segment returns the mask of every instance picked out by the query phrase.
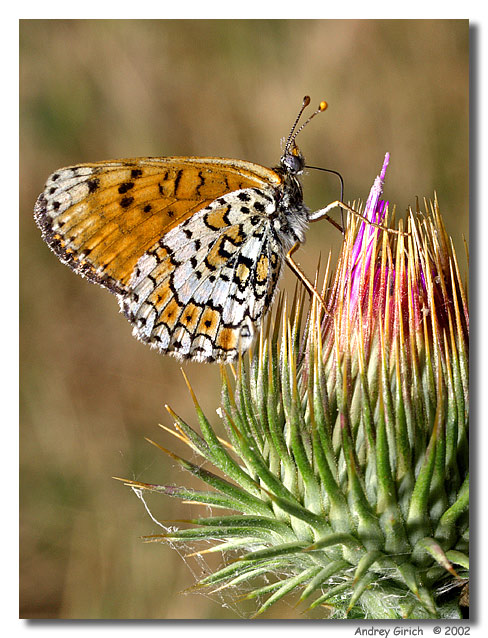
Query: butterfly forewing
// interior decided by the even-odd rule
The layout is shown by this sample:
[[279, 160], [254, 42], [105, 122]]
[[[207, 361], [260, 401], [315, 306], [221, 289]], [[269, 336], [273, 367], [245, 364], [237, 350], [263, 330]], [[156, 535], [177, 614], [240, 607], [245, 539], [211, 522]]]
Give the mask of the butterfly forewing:
[[137, 260], [164, 234], [220, 195], [250, 186], [259, 187], [279, 182], [279, 177], [272, 171], [251, 163], [213, 158], [175, 158], [145, 158], [86, 164], [66, 168], [56, 172], [49, 179], [36, 207], [36, 216], [46, 239], [59, 257], [98, 283], [115, 280], [123, 287], [127, 285]]
[[169, 157], [132, 159], [79, 165], [59, 170], [51, 176], [36, 204], [35, 217], [46, 241], [62, 261], [82, 275], [118, 294], [122, 310], [133, 324], [136, 336], [165, 353], [203, 361], [228, 361], [250, 345], [256, 324], [271, 302], [282, 265], [282, 249], [270, 230], [269, 221], [276, 209], [275, 189], [280, 187], [283, 178], [274, 171], [249, 162], [216, 158]]

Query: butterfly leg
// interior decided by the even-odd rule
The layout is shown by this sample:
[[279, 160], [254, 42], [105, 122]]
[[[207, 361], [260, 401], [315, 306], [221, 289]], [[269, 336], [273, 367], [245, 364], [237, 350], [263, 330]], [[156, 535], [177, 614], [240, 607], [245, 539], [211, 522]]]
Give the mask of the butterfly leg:
[[324, 218], [332, 223], [342, 231], [342, 230], [338, 224], [332, 220], [328, 213], [328, 212], [337, 206], [362, 220], [369, 225], [393, 234], [405, 235], [409, 235], [408, 232], [392, 229], [372, 221], [343, 202], [339, 200], [333, 202], [324, 208], [314, 212], [309, 215], [309, 221], [312, 222], [318, 221]]
[[345, 230], [344, 226], [340, 224], [331, 217], [328, 213], [328, 211], [335, 207], [339, 204], [343, 204], [338, 199], [338, 202], [334, 202], [325, 208], [320, 210], [313, 213], [309, 217], [309, 221], [315, 221], [320, 220], [325, 218], [329, 222], [336, 228], [340, 231], [343, 236], [345, 234]]
[[309, 280], [298, 265], [293, 259], [292, 256], [300, 246], [300, 242], [296, 242], [291, 248], [286, 255], [285, 260], [287, 264], [306, 288], [310, 294], [316, 298], [324, 310], [327, 316], [329, 315], [326, 304], [311, 282]]

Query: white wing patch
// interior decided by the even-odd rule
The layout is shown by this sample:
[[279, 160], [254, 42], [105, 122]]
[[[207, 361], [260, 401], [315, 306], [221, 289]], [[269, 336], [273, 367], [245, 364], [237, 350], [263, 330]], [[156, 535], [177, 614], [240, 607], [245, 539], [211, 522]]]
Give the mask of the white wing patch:
[[236, 191], [221, 197], [169, 232], [137, 261], [129, 286], [130, 295], [120, 295], [121, 308], [134, 326], [134, 335], [164, 353], [195, 360], [229, 362], [236, 358], [239, 350], [244, 351], [252, 344], [256, 325], [271, 304], [283, 263], [283, 248], [273, 227], [274, 200], [272, 194], [260, 189], [251, 188]]

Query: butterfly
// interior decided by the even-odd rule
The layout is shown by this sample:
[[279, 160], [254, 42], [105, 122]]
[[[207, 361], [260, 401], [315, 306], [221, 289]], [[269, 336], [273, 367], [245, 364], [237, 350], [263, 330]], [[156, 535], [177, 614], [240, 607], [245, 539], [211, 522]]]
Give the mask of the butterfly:
[[323, 216], [322, 211], [311, 213], [305, 205], [299, 177], [305, 166], [305, 160], [295, 142], [296, 136], [313, 117], [328, 107], [324, 101], [297, 131], [298, 121], [311, 98], [306, 96], [288, 138], [278, 166], [271, 169], [243, 160], [206, 157], [135, 158], [76, 165], [58, 170], [50, 176], [35, 205], [34, 217], [44, 240], [62, 262], [83, 277], [107, 289], [117, 296], [121, 311], [133, 326], [133, 335], [162, 353], [196, 361], [228, 363], [251, 346], [261, 319], [270, 308], [287, 255], [304, 241], [309, 222]]

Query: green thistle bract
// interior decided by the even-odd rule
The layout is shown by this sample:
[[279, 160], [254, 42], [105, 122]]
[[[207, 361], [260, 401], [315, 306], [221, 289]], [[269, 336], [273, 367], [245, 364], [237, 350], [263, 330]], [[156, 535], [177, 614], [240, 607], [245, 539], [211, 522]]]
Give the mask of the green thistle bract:
[[[324, 617], [385, 619], [406, 618], [460, 618], [459, 598], [468, 574], [468, 306], [455, 252], [435, 201], [424, 204], [424, 213], [410, 210], [405, 225], [400, 221], [396, 235], [349, 215], [343, 249], [333, 276], [328, 262], [319, 304], [315, 298], [304, 311], [306, 293], [297, 294], [289, 310], [281, 297], [273, 320], [268, 320], [253, 353], [238, 362], [231, 381], [231, 368], [222, 368], [222, 396], [220, 412], [229, 440], [222, 443], [194, 398], [200, 434], [171, 411], [179, 438], [220, 471], [218, 475], [168, 452], [177, 462], [212, 488], [207, 491], [127, 482], [145, 488], [233, 512], [185, 521], [192, 526], [149, 538], [186, 543], [212, 540], [226, 559], [224, 567], [200, 580], [199, 586], [241, 592], [246, 585], [249, 598], [260, 597], [259, 614], [292, 592], [305, 609], [322, 605]], [[377, 224], [391, 225], [386, 204], [380, 200], [388, 157], [374, 185], [362, 214]]]

